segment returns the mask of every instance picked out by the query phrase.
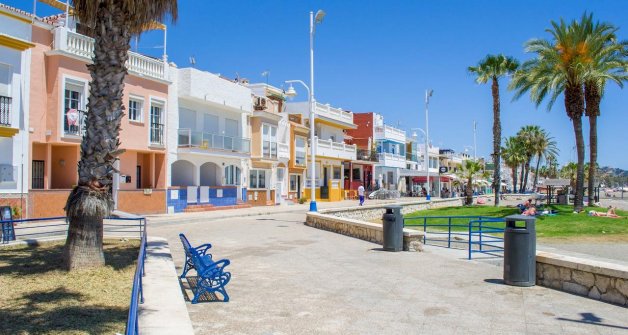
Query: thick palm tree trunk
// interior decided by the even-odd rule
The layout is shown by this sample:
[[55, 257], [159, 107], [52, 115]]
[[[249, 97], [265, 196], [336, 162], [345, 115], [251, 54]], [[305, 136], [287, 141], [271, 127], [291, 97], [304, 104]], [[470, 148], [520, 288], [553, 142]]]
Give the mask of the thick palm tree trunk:
[[523, 183], [524, 187], [525, 185], [524, 190], [527, 190], [528, 181], [530, 166], [530, 159], [528, 159], [525, 164], [525, 174]]
[[472, 205], [473, 203], [473, 193], [472, 178], [468, 180], [468, 181], [466, 189], [466, 205]]
[[495, 75], [492, 80], [493, 113], [493, 153], [494, 173], [493, 178], [494, 200], [495, 207], [499, 205], [500, 197], [501, 180], [500, 173], [500, 165], [501, 133], [500, 108], [499, 89], [498, 78]]
[[572, 121], [575, 137], [577, 153], [577, 160], [576, 179], [574, 203], [574, 211], [579, 212], [583, 210], [584, 180], [584, 160], [585, 156], [584, 141], [582, 129], [582, 116], [584, 113], [584, 97], [582, 84], [578, 83], [575, 84], [567, 83], [564, 94], [565, 98], [565, 108], [568, 115]]
[[517, 193], [517, 167], [516, 165], [512, 168], [513, 188], [513, 193]]
[[113, 201], [110, 193], [114, 171], [113, 164], [120, 153], [118, 140], [121, 120], [124, 115], [122, 101], [125, 77], [127, 73], [125, 66], [128, 56], [130, 35], [120, 1], [108, 0], [100, 3], [94, 28], [94, 53], [93, 64], [87, 66], [92, 78], [91, 82], [85, 133], [81, 146], [81, 158], [78, 165], [79, 179], [78, 184], [71, 193], [66, 204], [66, 214], [70, 225], [64, 251], [65, 268], [70, 269], [99, 266], [104, 264], [102, 244], [103, 236], [103, 220], [110, 212], [113, 206]]
[[589, 206], [594, 202], [594, 195], [595, 179], [597, 163], [597, 118], [600, 114], [600, 107], [601, 97], [598, 89], [595, 83], [586, 82], [585, 85], [585, 102], [586, 100], [585, 112], [589, 119], [589, 142], [590, 147], [589, 168], [588, 188]]

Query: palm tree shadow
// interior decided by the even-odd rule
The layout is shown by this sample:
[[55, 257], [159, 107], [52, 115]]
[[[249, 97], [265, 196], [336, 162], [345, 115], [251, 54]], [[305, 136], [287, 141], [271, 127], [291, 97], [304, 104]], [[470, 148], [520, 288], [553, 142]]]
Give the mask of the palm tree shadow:
[[[81, 301], [87, 298], [84, 294], [77, 292], [71, 292], [64, 288], [60, 288], [50, 292], [42, 291], [34, 292], [23, 297], [27, 302], [18, 306], [11, 306], [3, 308], [0, 312], [0, 323], [2, 327], [2, 333], [11, 334], [30, 334], [41, 333], [42, 331], [56, 333], [74, 332], [87, 333], [110, 333], [123, 330], [115, 329], [115, 325], [125, 322], [128, 310], [123, 308], [95, 305], [76, 304], [76, 300]], [[65, 304], [73, 304], [63, 306]]]

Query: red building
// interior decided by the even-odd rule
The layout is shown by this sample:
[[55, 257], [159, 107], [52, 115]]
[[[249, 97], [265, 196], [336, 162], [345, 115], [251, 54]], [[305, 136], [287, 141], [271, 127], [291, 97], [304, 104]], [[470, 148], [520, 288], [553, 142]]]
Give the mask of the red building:
[[348, 162], [344, 162], [345, 190], [356, 191], [362, 182], [367, 190], [371, 190], [375, 188], [374, 165], [378, 163], [378, 155], [376, 151], [374, 139], [374, 119], [376, 114], [372, 112], [366, 113], [354, 113], [354, 123], [358, 127], [355, 129], [350, 129], [346, 130], [345, 142], [348, 144], [355, 144], [357, 147], [357, 157], [355, 161]]

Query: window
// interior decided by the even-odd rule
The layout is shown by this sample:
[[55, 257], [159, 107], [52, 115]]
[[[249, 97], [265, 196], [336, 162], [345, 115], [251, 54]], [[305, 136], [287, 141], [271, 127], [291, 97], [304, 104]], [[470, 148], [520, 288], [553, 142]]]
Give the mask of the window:
[[337, 180], [340, 179], [341, 179], [341, 167], [337, 166], [334, 166], [333, 169], [333, 179]]
[[151, 104], [150, 121], [150, 143], [154, 144], [163, 145], [164, 141], [163, 135], [164, 127], [162, 120], [162, 113], [163, 105], [152, 102]]
[[83, 86], [72, 83], [67, 83], [64, 92], [64, 116], [63, 120], [64, 124], [64, 133], [70, 135], [81, 135], [85, 116], [83, 109], [82, 96]]
[[240, 168], [236, 166], [232, 165], [225, 167], [225, 185], [229, 185], [233, 186], [240, 185]]
[[306, 156], [305, 139], [302, 137], [296, 137], [295, 140], [295, 165], [299, 165], [302, 166], [306, 164]]
[[142, 120], [142, 109], [143, 103], [141, 100], [137, 99], [129, 99], [128, 112], [128, 116], [130, 121], [141, 122]]
[[42, 160], [33, 160], [32, 163], [32, 189], [44, 189], [44, 174], [45, 168], [44, 161]]
[[249, 188], [252, 189], [262, 189], [266, 188], [266, 170], [261, 170], [251, 169], [250, 171], [249, 184]]
[[289, 191], [292, 192], [296, 192], [298, 189], [298, 177], [300, 176], [292, 174], [294, 175], [290, 175], [289, 186]]
[[0, 63], [0, 96], [10, 97], [11, 75], [11, 68], [9, 65]]
[[267, 124], [262, 124], [262, 156], [266, 158], [277, 158], [277, 127]]

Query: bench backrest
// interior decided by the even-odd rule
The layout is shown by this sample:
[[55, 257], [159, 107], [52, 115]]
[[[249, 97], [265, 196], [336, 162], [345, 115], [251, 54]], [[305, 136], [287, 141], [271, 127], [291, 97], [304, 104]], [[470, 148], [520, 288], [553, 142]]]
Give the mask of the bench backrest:
[[185, 252], [187, 256], [191, 258], [192, 256], [190, 251], [194, 249], [192, 247], [185, 235], [181, 233], [179, 236], [183, 246]]

